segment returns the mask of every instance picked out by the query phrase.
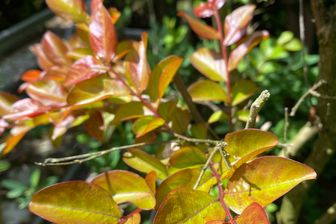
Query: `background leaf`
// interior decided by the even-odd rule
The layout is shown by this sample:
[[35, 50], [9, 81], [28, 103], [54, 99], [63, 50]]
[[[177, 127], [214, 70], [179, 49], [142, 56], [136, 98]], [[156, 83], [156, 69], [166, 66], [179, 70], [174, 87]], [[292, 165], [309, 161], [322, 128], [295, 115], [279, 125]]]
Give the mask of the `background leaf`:
[[226, 101], [226, 93], [223, 87], [221, 87], [218, 83], [208, 80], [198, 80], [198, 81], [192, 84], [188, 89], [188, 91], [194, 101]]

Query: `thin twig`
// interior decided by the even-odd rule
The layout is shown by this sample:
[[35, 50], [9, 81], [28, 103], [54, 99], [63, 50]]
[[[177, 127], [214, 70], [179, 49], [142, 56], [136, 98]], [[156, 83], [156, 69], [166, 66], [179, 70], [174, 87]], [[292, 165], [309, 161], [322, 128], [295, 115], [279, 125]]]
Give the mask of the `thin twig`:
[[303, 0], [299, 0], [299, 23], [300, 35], [300, 39], [303, 45], [303, 47], [301, 53], [302, 60], [303, 66], [303, 70], [304, 80], [307, 86], [309, 86], [307, 74], [308, 70], [308, 67], [305, 58], [306, 53], [306, 49], [304, 45], [305, 45], [305, 28], [304, 13]]
[[224, 200], [224, 193], [221, 180], [220, 181], [220, 176], [219, 174], [214, 167], [212, 161], [210, 164], [210, 168], [214, 177], [216, 178], [218, 190], [219, 192], [219, 200], [221, 204], [221, 205], [225, 211], [227, 218], [228, 216], [229, 222], [231, 224], [236, 224], [236, 223], [231, 214], [229, 209], [226, 204]]
[[250, 111], [248, 119], [246, 124], [245, 129], [254, 127], [256, 123], [257, 116], [259, 112], [268, 99], [269, 99], [270, 95], [269, 91], [268, 90], [264, 90], [259, 96], [252, 104], [250, 108]]
[[295, 116], [296, 113], [298, 109], [302, 103], [305, 99], [307, 97], [311, 94], [316, 92], [315, 90], [317, 89], [326, 83], [324, 80], [321, 80], [319, 81], [315, 84], [307, 91], [303, 94], [295, 105], [291, 110], [290, 115], [291, 117]]
[[288, 107], [285, 107], [284, 112], [285, 110], [285, 116], [284, 127], [283, 140], [286, 145], [287, 142], [287, 136], [289, 124], [288, 113]]
[[199, 143], [211, 145], [214, 145], [221, 144], [225, 146], [227, 144], [224, 141], [220, 140], [204, 139], [190, 138], [183, 135], [181, 135], [177, 133], [173, 133], [174, 137], [175, 137], [179, 139], [184, 141], [198, 144]]

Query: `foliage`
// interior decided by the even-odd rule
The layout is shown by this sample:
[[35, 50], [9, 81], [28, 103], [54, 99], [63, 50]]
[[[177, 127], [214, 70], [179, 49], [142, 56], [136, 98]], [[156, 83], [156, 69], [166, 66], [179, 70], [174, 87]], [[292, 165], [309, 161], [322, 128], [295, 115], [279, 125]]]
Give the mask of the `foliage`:
[[[27, 132], [40, 125], [51, 125], [50, 135], [51, 141], [59, 141], [70, 128], [81, 126], [85, 132], [103, 144], [110, 142], [115, 129], [126, 123], [131, 124], [135, 144], [123, 146], [71, 157], [47, 159], [42, 165], [64, 165], [84, 162], [118, 150], [127, 150], [123, 155], [123, 162], [144, 176], [125, 170], [115, 170], [104, 172], [89, 181], [72, 181], [61, 183], [42, 189], [33, 196], [29, 207], [32, 212], [53, 223], [140, 223], [140, 212], [147, 210], [157, 210], [153, 223], [269, 223], [264, 208], [303, 181], [316, 178], [316, 172], [305, 165], [292, 160], [275, 156], [257, 156], [278, 145], [278, 138], [272, 133], [252, 128], [241, 129], [245, 109], [246, 103], [259, 89], [256, 83], [238, 74], [237, 68], [242, 60], [255, 46], [268, 37], [268, 31], [248, 32], [255, 8], [254, 4], [238, 7], [222, 21], [218, 10], [224, 6], [225, 0], [210, 0], [199, 5], [193, 10], [196, 17], [185, 12], [179, 13], [200, 38], [219, 42], [220, 52], [212, 48], [202, 47], [193, 52], [188, 60], [203, 77], [182, 92], [188, 108], [174, 97], [166, 97], [167, 88], [173, 82], [177, 85], [177, 72], [183, 62], [183, 58], [174, 55], [166, 57], [151, 68], [147, 58], [148, 35], [143, 33], [140, 41], [119, 41], [115, 27], [119, 14], [115, 9], [106, 10], [101, 0], [91, 0], [91, 15], [87, 13], [85, 4], [80, 0], [47, 0], [48, 6], [58, 15], [75, 23], [77, 32], [69, 39], [64, 41], [51, 32], [46, 33], [39, 44], [31, 47], [42, 70], [30, 70], [23, 74], [22, 79], [25, 83], [19, 88], [29, 96], [21, 100], [7, 92], [0, 95], [2, 132], [6, 134], [1, 153], [7, 155]], [[211, 122], [204, 122], [193, 109], [194, 103], [208, 103], [218, 108], [210, 118]], [[219, 140], [209, 124], [226, 120], [224, 140]], [[211, 26], [197, 18], [213, 17], [217, 25]], [[121, 209], [125, 204], [137, 207], [128, 213]], [[148, 148], [155, 149], [155, 155], [149, 154]], [[231, 211], [237, 215], [232, 217]]]

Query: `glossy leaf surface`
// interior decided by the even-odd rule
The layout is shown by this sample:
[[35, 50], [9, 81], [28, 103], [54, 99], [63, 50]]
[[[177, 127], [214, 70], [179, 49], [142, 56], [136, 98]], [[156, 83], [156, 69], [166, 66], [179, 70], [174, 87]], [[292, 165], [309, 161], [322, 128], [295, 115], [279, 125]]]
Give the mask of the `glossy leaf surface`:
[[222, 81], [226, 80], [226, 71], [224, 62], [220, 55], [206, 48], [200, 48], [195, 52], [191, 55], [190, 60], [191, 64], [201, 73], [210, 79], [214, 81]]
[[154, 224], [193, 224], [195, 223], [200, 224], [204, 224], [208, 221], [218, 219], [225, 219], [225, 213], [219, 202], [214, 198], [209, 195], [205, 192], [193, 190], [189, 188], [179, 188], [169, 193], [160, 206], [154, 219]]
[[172, 154], [169, 161], [171, 166], [175, 168], [186, 168], [195, 166], [199, 166], [203, 165], [206, 161], [206, 155], [201, 150], [196, 147], [188, 146], [181, 148], [177, 151]]
[[253, 16], [253, 13], [255, 9], [255, 5], [244, 5], [246, 6], [242, 6], [235, 10], [225, 18], [225, 22], [224, 26], [225, 34], [224, 44], [228, 46], [231, 45], [241, 39], [246, 33], [246, 29], [250, 22]]
[[226, 101], [226, 94], [224, 88], [219, 85], [218, 83], [208, 80], [199, 80], [191, 85], [188, 89], [188, 91], [194, 102], [195, 101]]
[[128, 120], [144, 116], [144, 111], [143, 104], [140, 102], [131, 102], [123, 104], [116, 110], [115, 115], [115, 117], [113, 121], [113, 123], [117, 124], [117, 123]]
[[148, 173], [154, 171], [160, 179], [165, 179], [167, 176], [167, 170], [164, 164], [161, 163], [158, 159], [143, 151], [138, 149], [131, 149], [127, 151], [129, 152], [124, 153], [123, 159], [126, 164], [134, 169], [135, 169], [141, 172]]
[[43, 52], [49, 61], [59, 66], [68, 65], [72, 62], [67, 58], [67, 54], [68, 48], [62, 40], [58, 36], [53, 33], [49, 31], [45, 33], [42, 39], [41, 44], [41, 48]]
[[237, 105], [250, 97], [254, 94], [255, 94], [258, 89], [258, 88], [255, 83], [249, 80], [245, 79], [241, 79], [237, 81], [236, 82], [232, 88], [232, 105]]
[[190, 16], [184, 12], [180, 12], [179, 15], [180, 16], [184, 18], [189, 24], [191, 28], [196, 34], [202, 38], [211, 40], [215, 40], [220, 38], [220, 36], [218, 32], [213, 28], [207, 25], [201, 21], [197, 19]]
[[162, 118], [158, 118], [153, 116], [144, 116], [135, 121], [135, 122], [133, 125], [133, 129], [136, 134], [137, 137], [140, 137], [162, 126], [165, 122]]
[[75, 22], [79, 22], [79, 23], [88, 21], [87, 20], [87, 16], [84, 10], [84, 4], [82, 0], [46, 0], [46, 2], [48, 6], [53, 12], [62, 17], [66, 19], [69, 19]]
[[268, 156], [266, 157], [261, 157], [254, 160], [249, 163], [244, 164], [238, 168], [230, 179], [225, 192], [225, 200], [230, 208], [235, 212], [239, 214], [248, 206], [255, 201], [262, 206], [266, 206], [286, 193], [301, 182], [307, 180], [316, 178], [316, 174], [314, 170], [307, 166], [298, 162], [285, 158], [273, 156]]
[[271, 223], [269, 222], [267, 214], [264, 208], [257, 203], [253, 203], [250, 205], [245, 209], [244, 210], [240, 216], [234, 218], [237, 224], [267, 224]]
[[54, 185], [41, 190], [34, 195], [29, 206], [30, 211], [44, 218], [51, 222], [58, 223], [87, 224], [101, 223], [102, 224], [117, 224], [121, 214], [117, 205], [108, 192], [97, 186], [80, 181], [73, 181], [71, 182], [66, 182]]
[[126, 202], [130, 202], [142, 209], [148, 210], [155, 207], [155, 199], [154, 194], [145, 181], [146, 180], [134, 173], [128, 171], [118, 170], [114, 170], [107, 172], [101, 174], [92, 180], [92, 184], [93, 183], [101, 187], [111, 193], [115, 202], [119, 204]]
[[214, 12], [214, 10], [218, 10], [218, 9], [222, 8], [225, 2], [225, 0], [211, 0], [205, 3], [203, 2], [199, 4], [199, 5], [194, 8], [194, 13], [197, 17], [204, 18], [210, 17], [213, 16]]
[[237, 166], [238, 166], [247, 161], [260, 154], [265, 151], [274, 147], [278, 144], [278, 140], [276, 136], [269, 132], [262, 131], [258, 129], [245, 129], [230, 133], [226, 135], [224, 140], [227, 144], [225, 151], [230, 155], [230, 161]]

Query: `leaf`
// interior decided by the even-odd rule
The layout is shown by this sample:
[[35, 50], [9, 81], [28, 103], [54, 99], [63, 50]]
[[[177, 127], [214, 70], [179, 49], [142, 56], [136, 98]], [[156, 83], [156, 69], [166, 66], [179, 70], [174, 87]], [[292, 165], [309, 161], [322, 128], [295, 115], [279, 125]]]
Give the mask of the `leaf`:
[[88, 104], [102, 100], [110, 97], [114, 97], [118, 98], [121, 97], [125, 97], [129, 95], [128, 89], [120, 82], [116, 80], [110, 78], [106, 75], [102, 75], [86, 80], [78, 84], [72, 89], [68, 95], [67, 100], [68, 104], [73, 105], [83, 105]]
[[226, 94], [224, 88], [219, 85], [219, 84], [209, 80], [198, 80], [198, 81], [192, 84], [188, 89], [188, 91], [194, 102], [195, 101], [222, 101], [226, 102]]
[[51, 80], [40, 80], [42, 81], [37, 81], [29, 84], [27, 85], [26, 90], [27, 93], [32, 99], [37, 101], [44, 105], [44, 106], [59, 107], [65, 106], [66, 102], [66, 97], [67, 93], [61, 85], [55, 81]]
[[0, 91], [0, 116], [6, 115], [7, 114], [11, 112], [11, 108], [12, 104], [16, 102], [19, 99], [16, 96], [9, 93]]
[[53, 67], [54, 66], [53, 62], [49, 60], [42, 48], [41, 44], [36, 44], [32, 46], [30, 50], [31, 50], [34, 55], [36, 56], [39, 67], [43, 69], [43, 70], [47, 70]]
[[125, 66], [126, 74], [125, 75], [128, 81], [130, 86], [134, 86], [138, 94], [142, 93], [147, 87], [149, 80], [150, 72], [150, 68], [147, 59], [147, 47], [148, 37], [147, 33], [143, 33], [142, 35], [142, 39], [138, 44], [135, 50], [130, 51], [127, 55], [125, 59], [124, 66]]
[[219, 202], [205, 192], [193, 190], [189, 188], [179, 188], [171, 192], [170, 192], [160, 206], [154, 219], [153, 224], [177, 224], [175, 223], [184, 224], [191, 224], [195, 223], [200, 224], [204, 223], [204, 224], [208, 221], [218, 219], [225, 219], [225, 213]]
[[0, 147], [0, 156], [5, 155], [12, 151], [14, 148], [22, 139], [30, 129], [28, 127], [26, 130], [22, 131], [19, 133], [12, 134], [12, 133], [7, 136], [4, 141], [4, 145]]
[[156, 192], [156, 181], [157, 177], [156, 172], [152, 171], [153, 172], [148, 173], [145, 178], [145, 180], [147, 184], [153, 193], [154, 195]]
[[225, 200], [229, 207], [235, 212], [239, 214], [248, 206], [252, 203], [255, 202], [263, 206], [265, 206], [269, 204], [286, 193], [301, 182], [307, 180], [316, 178], [316, 174], [314, 170], [307, 166], [298, 162], [285, 158], [272, 156], [258, 158], [249, 163], [243, 165], [238, 168], [230, 179], [225, 192]]
[[92, 19], [89, 25], [89, 34], [90, 44], [93, 51], [96, 57], [104, 59], [107, 63], [111, 61], [115, 55], [118, 39], [117, 41], [117, 36], [113, 22], [111, 17], [108, 11], [103, 5], [102, 0], [91, 0]]
[[128, 217], [127, 222], [126, 220], [125, 224], [140, 224], [141, 220], [141, 215], [139, 213], [135, 213], [134, 215], [133, 213], [131, 217]]
[[199, 20], [194, 18], [190, 16], [184, 12], [179, 12], [179, 14], [178, 15], [184, 18], [188, 23], [193, 31], [200, 37], [206, 39], [212, 40], [216, 40], [220, 38], [220, 34], [213, 28], [207, 25]]
[[34, 82], [40, 80], [43, 76], [43, 75], [42, 71], [38, 70], [34, 70], [36, 69], [32, 70], [25, 71], [21, 77], [21, 79], [25, 82]]
[[84, 125], [85, 130], [88, 134], [96, 139], [101, 142], [103, 142], [105, 141], [104, 130], [104, 120], [101, 112], [97, 111], [95, 111], [91, 113], [90, 112], [89, 116]]
[[88, 17], [84, 10], [84, 4], [82, 0], [46, 0], [46, 2], [49, 8], [56, 14], [61, 17], [72, 20], [73, 21], [79, 23], [85, 23], [88, 19]]
[[235, 220], [237, 224], [270, 224], [267, 214], [265, 210], [262, 206], [257, 203], [254, 202], [245, 209], [244, 210], [240, 216], [235, 217]]
[[115, 115], [115, 117], [113, 121], [114, 124], [116, 124], [120, 122], [136, 118], [143, 117], [144, 115], [144, 111], [143, 104], [140, 102], [130, 102], [128, 103], [123, 104], [116, 110]]
[[149, 96], [150, 96], [152, 101], [156, 101], [156, 100], [161, 98], [164, 94], [166, 89], [172, 80], [176, 73], [182, 63], [182, 58], [175, 56], [169, 56], [163, 60], [158, 63], [155, 67], [150, 77], [148, 86], [148, 90]]
[[214, 10], [218, 10], [218, 9], [222, 8], [225, 3], [225, 0], [212, 0], [205, 3], [204, 2], [200, 3], [197, 7], [194, 8], [194, 13], [196, 16], [201, 18], [205, 18], [213, 16], [214, 12]]
[[83, 81], [94, 77], [100, 74], [102, 74], [106, 72], [102, 65], [99, 64], [98, 60], [91, 56], [87, 56], [78, 60], [73, 64], [71, 66], [67, 74], [66, 79], [64, 83], [64, 85], [70, 87], [77, 84], [78, 83]]
[[227, 114], [223, 111], [219, 110], [220, 111], [216, 111], [209, 117], [208, 122], [209, 124], [214, 123], [220, 121], [224, 121], [228, 119], [228, 118]]
[[232, 163], [237, 167], [238, 167], [245, 162], [270, 149], [274, 147], [278, 144], [278, 140], [276, 136], [269, 132], [263, 131], [256, 129], [245, 129], [230, 133], [226, 135], [224, 140], [227, 144], [225, 151], [229, 154], [229, 158]]
[[52, 122], [54, 123], [54, 128], [52, 132], [51, 139], [54, 141], [61, 137], [62, 136], [67, 132], [67, 130], [73, 127], [81, 125], [84, 122], [89, 118], [89, 115], [84, 115], [78, 116], [76, 117], [71, 114], [65, 114], [67, 115], [62, 115], [61, 119], [56, 122]]
[[233, 87], [232, 88], [232, 104], [233, 106], [237, 105], [250, 97], [258, 90], [258, 88], [255, 83], [249, 80], [245, 79], [241, 79], [237, 81], [236, 81]]
[[167, 170], [164, 164], [163, 164], [156, 158], [141, 150], [137, 149], [131, 149], [127, 151], [129, 152], [124, 153], [123, 160], [127, 165], [141, 172], [148, 173], [154, 171], [160, 179], [165, 179], [167, 176]]
[[225, 18], [225, 22], [224, 26], [225, 34], [224, 45], [228, 46], [233, 44], [239, 40], [245, 35], [247, 27], [252, 19], [253, 18], [253, 14], [256, 7], [255, 5], [245, 5], [236, 9], [230, 14]]
[[43, 52], [49, 61], [59, 66], [68, 65], [72, 62], [67, 58], [67, 54], [68, 48], [64, 42], [58, 36], [53, 33], [49, 31], [44, 34], [44, 35], [41, 42], [41, 47]]
[[220, 55], [206, 48], [200, 48], [195, 52], [191, 55], [190, 60], [191, 64], [201, 73], [210, 79], [214, 81], [222, 81], [226, 80], [226, 71], [225, 64], [223, 60]]
[[31, 117], [35, 117], [44, 113], [51, 109], [50, 108], [42, 105], [42, 104], [34, 100], [29, 98], [25, 98], [17, 101], [13, 104], [11, 105], [10, 112], [6, 114], [3, 118], [6, 119], [14, 121], [21, 120]]
[[228, 67], [229, 71], [236, 69], [239, 63], [248, 52], [250, 51], [263, 40], [267, 39], [269, 37], [269, 33], [266, 31], [258, 31], [260, 32], [256, 32], [251, 36], [243, 43], [241, 44], [231, 52], [229, 59], [229, 63]]
[[136, 136], [137, 138], [142, 136], [160, 127], [165, 124], [165, 122], [162, 118], [158, 118], [153, 116], [145, 116], [136, 120], [134, 124], [133, 125], [133, 130], [136, 134]]
[[38, 215], [51, 222], [60, 223], [85, 224], [92, 224], [96, 223], [107, 224], [117, 224], [121, 214], [117, 205], [108, 192], [95, 185], [80, 181], [73, 181], [56, 184], [50, 187], [45, 188], [34, 194], [29, 206], [30, 211], [37, 215]]
[[111, 193], [115, 202], [119, 204], [126, 202], [130, 202], [140, 208], [145, 210], [149, 210], [155, 207], [155, 199], [154, 194], [147, 184], [145, 180], [141, 177], [134, 173], [128, 171], [118, 170], [112, 170], [114, 171], [105, 172], [101, 174], [92, 180], [92, 184], [93, 183], [101, 187]]
[[[200, 168], [195, 168], [193, 169], [184, 169], [177, 172], [171, 175], [160, 184], [157, 190], [156, 196], [157, 204], [157, 208], [158, 208], [168, 193], [175, 189], [179, 187], [185, 187], [191, 189], [193, 188], [200, 174], [201, 170]], [[204, 174], [197, 189], [206, 192], [208, 192], [210, 189], [216, 182], [215, 178], [213, 178], [211, 171], [207, 170]]]
[[181, 169], [196, 166], [200, 166], [206, 163], [206, 155], [201, 150], [196, 147], [188, 146], [186, 146], [181, 148], [177, 151], [172, 154], [169, 161], [170, 165], [175, 168], [179, 168]]

